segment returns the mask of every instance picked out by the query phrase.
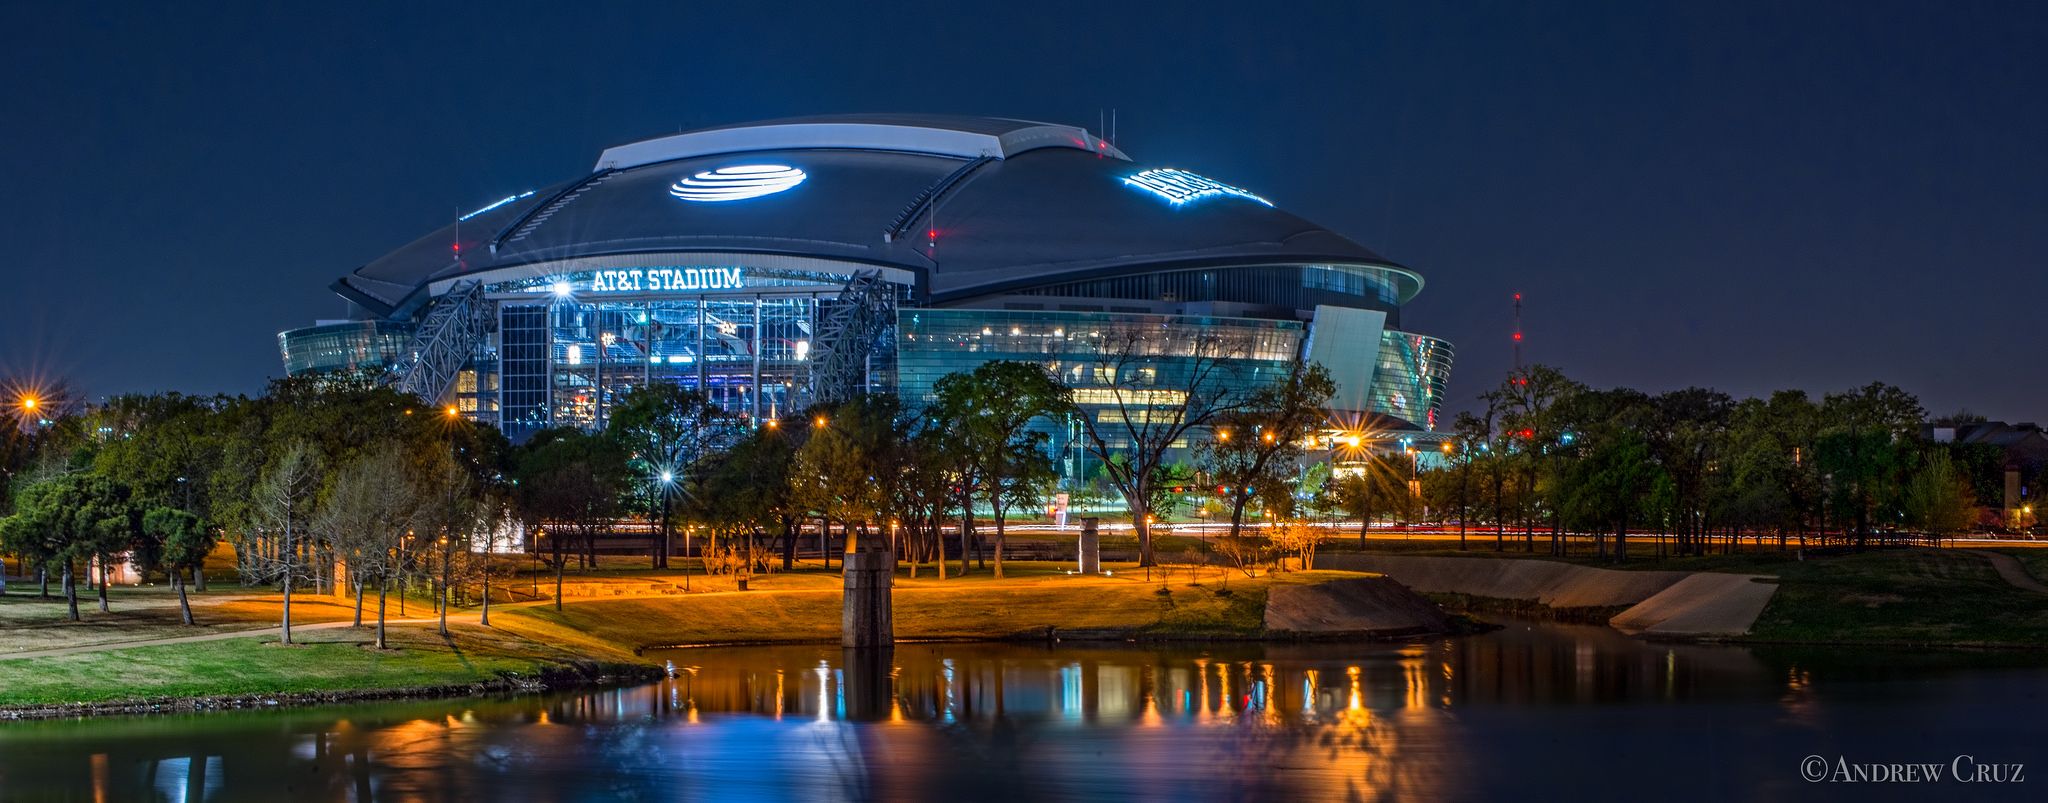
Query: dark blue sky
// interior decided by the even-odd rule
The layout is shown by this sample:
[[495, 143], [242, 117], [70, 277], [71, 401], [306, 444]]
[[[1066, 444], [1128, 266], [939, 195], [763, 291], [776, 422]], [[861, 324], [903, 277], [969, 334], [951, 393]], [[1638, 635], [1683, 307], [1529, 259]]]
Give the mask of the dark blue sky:
[[0, 16], [0, 257], [10, 289], [0, 300], [0, 374], [65, 377], [92, 394], [159, 389], [253, 392], [280, 369], [274, 333], [344, 311], [326, 284], [351, 268], [491, 200], [583, 173], [603, 146], [695, 126], [797, 114], [869, 111], [966, 112], [1094, 125], [1100, 109], [1119, 109], [1119, 144], [1141, 161], [1187, 167], [1248, 188], [1425, 273], [1429, 286], [1406, 313], [1406, 327], [1457, 342], [1451, 401], [1463, 407], [1509, 367], [1509, 293], [1525, 293], [1526, 355], [1593, 383], [1661, 390], [1697, 383], [1744, 395], [1790, 386], [1825, 392], [1880, 379], [1905, 386], [1938, 413], [1965, 406], [1998, 419], [2045, 419], [2042, 305], [2048, 294], [2048, 5], [2020, 3], [1770, 3], [1326, 4], [1327, 12], [1280, 4], [1192, 1], [1147, 8], [1103, 3], [989, 4], [993, 6], [697, 4], [326, 4], [216, 11], [13, 3]]

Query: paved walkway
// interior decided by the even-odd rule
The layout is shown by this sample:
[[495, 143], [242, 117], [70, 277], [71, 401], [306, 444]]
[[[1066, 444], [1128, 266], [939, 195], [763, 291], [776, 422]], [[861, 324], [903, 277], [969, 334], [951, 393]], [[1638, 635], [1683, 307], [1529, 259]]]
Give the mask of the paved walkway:
[[[257, 629], [226, 631], [168, 638], [114, 642], [13, 653], [0, 655], [0, 661], [37, 658], [134, 648], [202, 642], [279, 634], [279, 628], [276, 624]], [[305, 632], [352, 627], [352, 621], [344, 621], [298, 624], [293, 627], [294, 634]], [[437, 619], [386, 619], [387, 625], [411, 624], [434, 624]], [[451, 624], [466, 617], [473, 620], [477, 618], [475, 614], [457, 614], [450, 617]]]
[[2016, 557], [1999, 552], [1983, 551], [1978, 553], [1987, 558], [2002, 579], [2012, 586], [2037, 593], [2048, 594], [2048, 585], [2044, 585], [2028, 573], [2024, 566]]
[[[112, 642], [0, 654], [0, 661], [49, 657], [135, 648], [202, 642], [278, 634], [279, 627], [273, 624], [260, 628], [214, 632], [185, 636]], [[293, 633], [354, 627], [351, 620], [293, 625]], [[607, 601], [648, 597], [674, 597], [666, 594], [629, 594], [609, 597], [566, 598], [563, 603], [569, 605], [590, 601]], [[492, 604], [492, 612], [554, 604], [552, 598]], [[477, 623], [482, 618], [479, 610], [450, 613], [448, 620], [450, 624]], [[438, 617], [386, 619], [387, 626], [402, 625], [437, 624]], [[374, 627], [374, 619], [366, 619], [365, 627]], [[705, 593], [734, 593], [730, 592], [700, 592]]]

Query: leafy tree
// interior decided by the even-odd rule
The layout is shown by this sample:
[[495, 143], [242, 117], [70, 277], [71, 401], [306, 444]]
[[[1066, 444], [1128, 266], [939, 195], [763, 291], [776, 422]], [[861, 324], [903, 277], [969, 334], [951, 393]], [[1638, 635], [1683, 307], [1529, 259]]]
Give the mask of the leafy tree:
[[1332, 501], [1349, 516], [1357, 517], [1360, 521], [1359, 536], [1361, 549], [1366, 546], [1371, 521], [1376, 514], [1390, 510], [1399, 505], [1407, 496], [1406, 489], [1401, 488], [1390, 467], [1380, 460], [1369, 458], [1354, 469], [1335, 475], [1330, 485]]
[[830, 412], [816, 417], [812, 432], [792, 457], [789, 479], [794, 505], [817, 516], [827, 529], [820, 534], [827, 534], [832, 523], [840, 525], [850, 547], [869, 534], [870, 526], [882, 522], [883, 508], [895, 497], [890, 488], [900, 480], [902, 449], [908, 430], [894, 396], [876, 394], [858, 397], [830, 408]]
[[757, 534], [773, 526], [779, 532], [784, 571], [793, 569], [798, 517], [802, 511], [792, 497], [789, 477], [795, 450], [794, 439], [778, 425], [759, 428], [738, 442], [728, 451], [710, 457], [703, 472], [703, 492], [694, 499], [696, 514], [707, 520], [752, 528]]
[[1924, 412], [1916, 398], [1893, 386], [1875, 383], [1853, 391], [1825, 395], [1820, 410], [1821, 427], [1815, 443], [1816, 460], [1828, 487], [1830, 502], [1837, 516], [1846, 516], [1859, 549], [1867, 544], [1873, 519], [1886, 518], [1895, 507], [1904, 472], [1911, 457], [1911, 439], [1916, 438]]
[[1903, 507], [1907, 521], [1925, 532], [1937, 547], [1943, 535], [1950, 535], [1967, 527], [1975, 517], [1976, 501], [1965, 479], [1946, 450], [1935, 449], [1929, 451], [1922, 464], [1907, 483]]
[[[1002, 578], [1006, 516], [1011, 507], [1038, 505], [1038, 491], [1056, 474], [1048, 449], [1048, 433], [1030, 427], [1034, 422], [1051, 418], [1066, 408], [1067, 391], [1041, 366], [1017, 361], [992, 361], [966, 372], [949, 374], [934, 382], [930, 416], [951, 428], [950, 444], [969, 468], [965, 473], [995, 516], [994, 575]], [[970, 509], [963, 521], [972, 522]]]
[[0, 521], [0, 547], [38, 566], [61, 564], [63, 593], [68, 605], [68, 618], [72, 621], [80, 621], [73, 575], [73, 560], [78, 540], [71, 511], [76, 508], [78, 476], [61, 475], [22, 488], [16, 494], [13, 513]]
[[548, 528], [549, 563], [556, 575], [556, 605], [559, 610], [565, 563], [564, 539], [572, 534], [580, 537], [582, 566], [595, 566], [594, 548], [596, 536], [622, 510], [621, 499], [630, 483], [627, 453], [610, 439], [568, 428], [556, 428], [537, 433], [518, 453], [515, 462], [515, 478], [512, 500], [514, 508], [529, 525]]
[[672, 490], [697, 488], [704, 458], [732, 445], [742, 431], [735, 420], [701, 393], [670, 382], [659, 382], [634, 389], [619, 401], [607, 423], [607, 433], [629, 450], [629, 465], [651, 491], [646, 497], [652, 508], [664, 511], [661, 539], [653, 564], [658, 568], [667, 568], [670, 550], [666, 503]]
[[1502, 425], [1518, 448], [1515, 453], [1522, 473], [1520, 487], [1526, 499], [1519, 507], [1524, 513], [1525, 549], [1533, 551], [1534, 514], [1546, 505], [1551, 512], [1552, 553], [1562, 554], [1562, 525], [1555, 513], [1560, 501], [1555, 495], [1561, 486], [1555, 479], [1565, 452], [1577, 439], [1571, 414], [1574, 410], [1573, 400], [1588, 389], [1553, 367], [1539, 364], [1512, 372], [1497, 393], [1504, 402]]
[[1641, 432], [1664, 471], [1671, 477], [1676, 495], [1676, 532], [1678, 549], [1681, 554], [1700, 554], [1704, 549], [1711, 478], [1708, 474], [1720, 456], [1719, 451], [1725, 444], [1728, 424], [1735, 402], [1726, 394], [1702, 388], [1687, 388], [1659, 395], [1650, 400], [1651, 417]]
[[1326, 420], [1325, 406], [1336, 389], [1327, 369], [1319, 364], [1297, 361], [1288, 374], [1252, 392], [1241, 407], [1215, 416], [1211, 439], [1202, 449], [1203, 460], [1217, 483], [1225, 488], [1223, 496], [1230, 510], [1231, 535], [1240, 535], [1244, 511], [1259, 487], [1292, 477], [1295, 466], [1304, 454], [1303, 444]]
[[[1645, 431], [1654, 426], [1657, 409], [1650, 399], [1635, 391], [1625, 390], [1587, 391], [1574, 399], [1576, 420], [1583, 425], [1574, 442], [1574, 458], [1565, 471], [1562, 511], [1571, 525], [1615, 534], [1613, 560], [1625, 560], [1628, 527], [1648, 515], [1647, 498], [1663, 474], [1655, 462]], [[1608, 554], [1604, 537], [1596, 535], [1596, 552], [1605, 558]]]
[[75, 496], [71, 499], [72, 545], [75, 554], [97, 567], [97, 602], [102, 613], [110, 610], [108, 585], [113, 567], [141, 537], [140, 527], [141, 509], [133, 504], [131, 491], [127, 487], [90, 473], [75, 474]]
[[210, 554], [217, 540], [215, 535], [198, 516], [177, 507], [158, 506], [149, 509], [142, 517], [142, 535], [155, 546], [156, 566], [166, 573], [178, 595], [182, 622], [188, 626], [195, 625], [184, 580], [185, 573], [201, 574], [206, 556]]

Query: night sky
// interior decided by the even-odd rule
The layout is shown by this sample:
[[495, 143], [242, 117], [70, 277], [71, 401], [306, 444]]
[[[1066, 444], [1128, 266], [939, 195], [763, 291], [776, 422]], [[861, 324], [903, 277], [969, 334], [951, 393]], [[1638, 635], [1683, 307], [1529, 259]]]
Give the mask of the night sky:
[[1525, 293], [1525, 355], [1591, 383], [1659, 391], [1698, 383], [1741, 395], [1794, 386], [1824, 393], [1880, 379], [1906, 387], [1938, 415], [1964, 406], [1998, 420], [2045, 420], [2042, 311], [2048, 276], [2048, 4], [1769, 3], [1326, 4], [1314, 13], [1283, 4], [1191, 1], [1144, 9], [1104, 3], [989, 3], [999, 11], [896, 3], [779, 7], [744, 1], [601, 10], [598, 4], [293, 4], [228, 11], [16, 2], [0, 13], [0, 247], [9, 291], [0, 300], [0, 376], [62, 378], [92, 396], [129, 391], [256, 392], [281, 369], [274, 334], [345, 312], [326, 285], [350, 269], [494, 199], [584, 174], [604, 146], [706, 125], [801, 114], [882, 111], [984, 114], [1096, 126], [1099, 112], [1118, 110], [1118, 144], [1141, 162], [1189, 168], [1253, 190], [1426, 275], [1426, 290], [1405, 312], [1405, 326], [1457, 344], [1450, 406], [1467, 407], [1510, 366], [1510, 293]]

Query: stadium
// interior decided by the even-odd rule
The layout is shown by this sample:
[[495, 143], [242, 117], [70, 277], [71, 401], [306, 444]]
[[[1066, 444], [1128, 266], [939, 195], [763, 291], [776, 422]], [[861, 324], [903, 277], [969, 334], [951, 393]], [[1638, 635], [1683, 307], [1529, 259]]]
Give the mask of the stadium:
[[[1254, 191], [1188, 170], [1136, 163], [1114, 145], [1079, 127], [1005, 119], [912, 115], [803, 117], [709, 128], [622, 145], [602, 151], [590, 173], [546, 188], [518, 189], [342, 276], [331, 288], [350, 302], [350, 318], [280, 333], [286, 372], [381, 370], [399, 387], [500, 427], [515, 441], [553, 426], [603, 427], [613, 403], [633, 387], [666, 380], [699, 389], [727, 410], [755, 424], [866, 391], [892, 391], [916, 405], [940, 376], [998, 358], [1040, 362], [1073, 388], [1085, 413], [1100, 388], [1132, 380], [1101, 368], [1120, 334], [1150, 332], [1155, 365], [1210, 352], [1231, 367], [1228, 382], [1266, 382], [1302, 355], [1327, 367], [1338, 385], [1330, 413], [1344, 427], [1433, 441], [1452, 354], [1449, 342], [1402, 330], [1401, 308], [1423, 288], [1420, 274], [1281, 209]], [[1170, 375], [1144, 378], [1170, 388]]]

